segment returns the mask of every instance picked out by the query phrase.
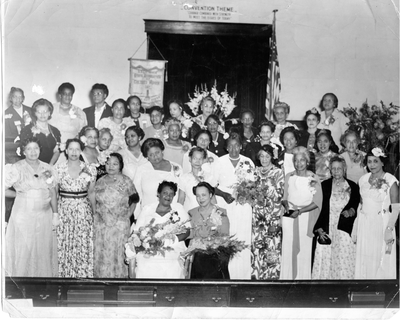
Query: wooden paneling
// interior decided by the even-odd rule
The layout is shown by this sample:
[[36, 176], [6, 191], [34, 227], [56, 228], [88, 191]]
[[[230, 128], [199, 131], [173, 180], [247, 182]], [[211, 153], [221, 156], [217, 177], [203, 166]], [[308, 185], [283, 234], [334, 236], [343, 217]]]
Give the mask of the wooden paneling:
[[184, 34], [191, 35], [237, 35], [253, 37], [254, 36], [264, 36], [269, 37], [271, 33], [271, 25], [265, 24], [248, 24], [226, 23], [195, 22], [160, 20], [149, 20], [145, 19], [145, 32], [150, 33]]
[[399, 308], [399, 299], [398, 295], [399, 287], [397, 280], [373, 281], [239, 281], [199, 281], [183, 280], [179, 281], [167, 280], [158, 281], [154, 280], [92, 279], [80, 280], [56, 278], [52, 279], [36, 278], [6, 278], [5, 291], [5, 299], [32, 299], [34, 307], [44, 307], [69, 306], [82, 307], [87, 306], [106, 307], [110, 306], [137, 307], [151, 306], [158, 307], [212, 307], [289, 308], [293, 307], [298, 308], [344, 308], [362, 306], [373, 306], [385, 308]]

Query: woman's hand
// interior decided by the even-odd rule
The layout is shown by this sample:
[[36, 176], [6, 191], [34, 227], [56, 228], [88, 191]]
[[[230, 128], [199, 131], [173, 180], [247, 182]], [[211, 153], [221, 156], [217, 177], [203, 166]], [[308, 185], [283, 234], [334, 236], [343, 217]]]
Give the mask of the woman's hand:
[[390, 244], [394, 242], [393, 233], [393, 228], [386, 227], [388, 228], [385, 229], [384, 236], [384, 240], [386, 244]]
[[295, 209], [297, 210], [293, 210], [293, 213], [289, 216], [294, 219], [298, 217], [301, 213], [299, 209]]
[[348, 210], [341, 211], [343, 212], [341, 213], [345, 218], [352, 217], [356, 214], [355, 213], [354, 209], [351, 208]]
[[329, 238], [326, 236], [326, 232], [321, 228], [317, 229], [318, 234], [321, 239], [323, 240], [327, 240]]
[[54, 211], [52, 220], [53, 230], [57, 228], [56, 227], [60, 225], [60, 221], [59, 214], [55, 212]]
[[281, 203], [285, 210], [285, 212], [289, 211], [289, 205], [287, 200], [282, 200]]

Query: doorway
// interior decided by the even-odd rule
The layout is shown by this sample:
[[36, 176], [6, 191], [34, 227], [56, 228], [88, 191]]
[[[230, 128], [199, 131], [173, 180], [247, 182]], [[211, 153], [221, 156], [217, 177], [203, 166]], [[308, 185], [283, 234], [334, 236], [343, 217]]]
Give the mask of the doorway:
[[[264, 119], [269, 48], [269, 38], [271, 34], [271, 26], [256, 24], [237, 24], [175, 21], [145, 20], [145, 30], [149, 38], [148, 45], [148, 59], [161, 60], [161, 55], [168, 61], [167, 68], [168, 81], [164, 85], [164, 108], [170, 99], [178, 99], [185, 103], [189, 101], [188, 93], [193, 97], [194, 87], [205, 83], [209, 91], [217, 79], [217, 88], [220, 93], [226, 86], [231, 97], [236, 91], [236, 101], [237, 106], [229, 118], [238, 118], [241, 110], [248, 108], [256, 114], [255, 126]], [[166, 109], [166, 116], [170, 115]]]

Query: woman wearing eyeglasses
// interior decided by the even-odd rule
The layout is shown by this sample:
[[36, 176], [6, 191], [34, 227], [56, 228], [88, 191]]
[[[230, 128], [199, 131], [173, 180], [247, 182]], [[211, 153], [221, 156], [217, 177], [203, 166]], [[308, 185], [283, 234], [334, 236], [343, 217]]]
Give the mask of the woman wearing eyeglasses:
[[35, 101], [32, 107], [31, 118], [32, 116], [32, 123], [24, 127], [21, 132], [20, 137], [21, 141], [24, 141], [36, 137], [41, 145], [41, 151], [38, 159], [51, 165], [54, 165], [58, 159], [60, 154], [59, 148], [61, 140], [61, 133], [57, 128], [49, 124], [50, 119], [54, 109], [52, 104], [47, 99], [40, 99]]

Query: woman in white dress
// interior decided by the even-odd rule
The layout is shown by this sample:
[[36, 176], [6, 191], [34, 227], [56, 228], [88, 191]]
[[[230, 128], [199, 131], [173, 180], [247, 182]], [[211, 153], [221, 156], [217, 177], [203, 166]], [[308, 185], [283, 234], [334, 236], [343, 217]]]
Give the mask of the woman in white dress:
[[[139, 167], [134, 178], [134, 183], [140, 197], [140, 206], [137, 206], [135, 213], [136, 220], [140, 214], [140, 210], [145, 206], [156, 202], [158, 196], [156, 191], [159, 184], [163, 181], [171, 181], [177, 183], [182, 172], [181, 166], [171, 161], [165, 160], [163, 156], [164, 145], [160, 139], [154, 138], [148, 138], [143, 144], [141, 148], [143, 155], [149, 161]], [[177, 202], [177, 197], [174, 197], [173, 202]]]
[[[219, 172], [219, 157], [215, 154], [208, 150], [208, 148], [212, 139], [211, 133], [207, 130], [202, 129], [195, 135], [194, 140], [194, 145], [203, 149], [207, 151], [207, 159], [211, 165], [213, 175]], [[189, 159], [189, 151], [184, 154], [182, 164], [182, 168], [184, 173], [188, 173], [192, 171], [191, 165]]]
[[[180, 253], [187, 249], [183, 241], [189, 236], [189, 230], [185, 233], [181, 234], [177, 234], [174, 241], [168, 240], [163, 244], [173, 248], [173, 250], [165, 252], [165, 258], [160, 254], [153, 256], [147, 256], [142, 253], [138, 253], [136, 257], [136, 278], [169, 279], [182, 279], [185, 277], [183, 268], [180, 262]], [[133, 229], [137, 231], [141, 227], [148, 225], [153, 218], [155, 224], [163, 223], [172, 218], [176, 213], [180, 222], [189, 221], [189, 216], [180, 204], [176, 203], [171, 203], [177, 191], [177, 187], [176, 183], [169, 181], [164, 181], [157, 187], [157, 193], [158, 201], [144, 207], [142, 213], [138, 219]], [[188, 222], [188, 228], [191, 226]]]
[[110, 151], [117, 152], [122, 149], [126, 148], [125, 139], [125, 132], [128, 127], [135, 125], [135, 123], [133, 119], [129, 117], [124, 118], [125, 113], [127, 105], [124, 99], [118, 99], [113, 102], [112, 106], [112, 110], [113, 116], [111, 117], [104, 118], [99, 121], [98, 128], [99, 130], [105, 127], [110, 129], [112, 134], [114, 138], [112, 142], [110, 147]]
[[278, 157], [278, 163], [282, 168], [285, 175], [294, 171], [295, 169], [293, 159], [293, 151], [295, 147], [297, 147], [298, 143], [300, 139], [300, 132], [292, 126], [284, 128], [280, 134], [280, 141], [284, 147], [284, 151], [281, 151]]
[[233, 185], [238, 182], [238, 178], [236, 174], [237, 169], [240, 168], [241, 164], [255, 168], [252, 160], [240, 154], [242, 146], [240, 135], [233, 132], [227, 140], [227, 146], [228, 154], [220, 157], [220, 166], [219, 173], [217, 177], [218, 187], [216, 191], [218, 205], [227, 210], [230, 227], [229, 233], [236, 236], [237, 240], [244, 241], [248, 248], [235, 255], [229, 263], [229, 269], [230, 279], [246, 279], [250, 280], [252, 271], [251, 262], [251, 253], [250, 249], [252, 229], [252, 207], [247, 203], [242, 205], [235, 201], [233, 194]]
[[126, 149], [121, 149], [118, 153], [122, 155], [124, 163], [124, 167], [122, 173], [128, 176], [133, 182], [138, 167], [148, 162], [148, 160], [143, 156], [140, 143], [143, 139], [145, 134], [143, 130], [138, 126], [131, 126], [126, 129], [125, 134], [125, 140], [127, 147]]
[[370, 172], [360, 178], [359, 182], [361, 197], [362, 199], [352, 236], [357, 245], [356, 254], [356, 260], [355, 279], [396, 279], [396, 235], [394, 227], [398, 217], [400, 207], [399, 202], [399, 187], [397, 179], [392, 175], [383, 170], [384, 163], [386, 156], [382, 148], [376, 147], [369, 151], [366, 156], [366, 164]]
[[280, 280], [311, 280], [312, 247], [312, 243], [314, 226], [318, 218], [322, 203], [322, 196], [321, 185], [318, 176], [307, 169], [310, 159], [309, 151], [304, 147], [296, 147], [293, 151], [293, 160], [295, 171], [286, 175], [285, 180], [285, 189], [282, 203], [286, 211], [282, 218], [282, 254]]
[[207, 151], [199, 147], [194, 147], [190, 150], [189, 155], [190, 163], [192, 168], [191, 172], [185, 173], [180, 177], [179, 182], [179, 187], [178, 202], [182, 204], [184, 208], [187, 212], [192, 209], [198, 206], [196, 196], [193, 192], [193, 188], [201, 182], [205, 181], [214, 186], [213, 177], [211, 171], [211, 167], [209, 163], [207, 163]]

